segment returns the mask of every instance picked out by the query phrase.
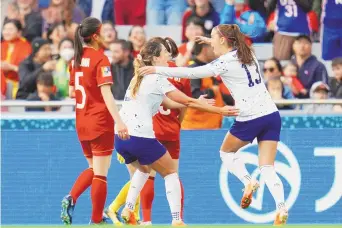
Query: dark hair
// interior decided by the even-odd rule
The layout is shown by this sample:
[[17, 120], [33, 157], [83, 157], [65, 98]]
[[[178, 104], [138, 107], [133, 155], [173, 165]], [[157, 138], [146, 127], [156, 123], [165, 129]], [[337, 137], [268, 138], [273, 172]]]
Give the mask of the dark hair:
[[132, 91], [133, 98], [136, 94], [139, 88], [143, 78], [144, 77], [138, 74], [138, 69], [144, 66], [152, 66], [153, 57], [159, 57], [162, 50], [162, 44], [171, 55], [173, 59], [175, 57], [178, 55], [178, 49], [176, 44], [173, 39], [172, 39], [168, 37], [164, 38], [158, 37], [154, 37], [149, 40], [142, 48], [140, 52], [141, 58], [139, 61], [139, 57], [134, 60], [134, 76], [132, 80], [131, 79]]
[[52, 72], [43, 72], [39, 74], [38, 74], [37, 78], [36, 83], [39, 84], [46, 86], [54, 86], [54, 80], [52, 74]]
[[65, 29], [65, 27], [64, 23], [60, 22], [52, 24], [48, 27], [47, 34], [47, 38], [50, 43], [52, 43], [52, 39], [50, 39], [51, 34], [53, 33], [55, 29], [56, 29], [60, 26], [63, 26]]
[[133, 25], [129, 31], [128, 37], [130, 37], [132, 34], [132, 30], [133, 32], [134, 28], [138, 27], [143, 29], [143, 30], [145, 34], [145, 31], [143, 27], [139, 25]]
[[214, 27], [218, 31], [219, 35], [225, 38], [229, 46], [237, 49], [237, 56], [240, 62], [243, 64], [251, 65], [254, 61], [254, 54], [252, 50], [246, 43], [245, 36], [240, 30], [238, 26], [239, 25], [234, 24], [230, 25], [224, 24]]
[[196, 56], [198, 55], [202, 52], [203, 48], [209, 46], [209, 45], [204, 43], [200, 43], [196, 42], [193, 47], [192, 52], [192, 54]]
[[113, 22], [106, 20], [107, 21], [103, 21], [102, 24], [103, 25], [107, 24], [111, 26], [115, 32], [116, 36], [116, 40], [118, 36], [118, 33], [116, 29], [114, 24], [113, 23]]
[[64, 43], [66, 41], [72, 42], [71, 43], [73, 47], [74, 45], [74, 41], [72, 39], [68, 38], [64, 38], [59, 42], [58, 47], [59, 50], [63, 42]]
[[[286, 65], [284, 68], [288, 67], [289, 66], [294, 66], [296, 69], [297, 75], [299, 71], [299, 69], [298, 65], [292, 62], [290, 62], [287, 64]], [[282, 65], [279, 66], [283, 69]], [[277, 66], [278, 68], [278, 65]]]
[[202, 27], [202, 28], [204, 32], [204, 21], [200, 18], [196, 16], [193, 16], [189, 17], [186, 21], [186, 26], [191, 25], [189, 24], [194, 24], [194, 25]]
[[280, 62], [277, 58], [273, 57], [265, 61], [271, 61], [275, 62], [276, 66], [278, 70], [278, 71], [282, 73], [283, 72], [283, 68]]
[[339, 58], [334, 58], [332, 61], [332, 67], [336, 67], [338, 65], [342, 65], [342, 57], [337, 57]]
[[131, 51], [131, 44], [127, 41], [123, 39], [119, 39], [115, 41], [110, 44], [120, 44], [122, 49], [127, 51]]
[[8, 19], [7, 21], [6, 19], [3, 25], [4, 27], [7, 23], [8, 24], [12, 23], [17, 29], [18, 31], [22, 31], [23, 29], [23, 27], [20, 21], [16, 19]]
[[82, 41], [87, 44], [91, 42], [93, 34], [99, 34], [101, 26], [101, 22], [97, 18], [91, 17], [86, 17], [76, 29], [75, 36], [75, 48], [74, 64], [76, 68], [81, 64], [81, 60], [83, 53], [83, 48]]

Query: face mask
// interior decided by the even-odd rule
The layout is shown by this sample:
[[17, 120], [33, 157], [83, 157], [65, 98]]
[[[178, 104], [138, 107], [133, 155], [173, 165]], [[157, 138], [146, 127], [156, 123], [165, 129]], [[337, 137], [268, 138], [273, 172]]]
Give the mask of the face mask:
[[74, 54], [74, 49], [70, 48], [66, 48], [60, 51], [60, 53], [61, 58], [62, 58], [66, 61], [68, 62], [69, 61], [73, 58]]

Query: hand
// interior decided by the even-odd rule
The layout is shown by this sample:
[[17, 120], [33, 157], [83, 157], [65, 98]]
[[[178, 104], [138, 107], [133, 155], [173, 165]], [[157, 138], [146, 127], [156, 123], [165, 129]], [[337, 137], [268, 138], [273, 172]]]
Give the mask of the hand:
[[57, 64], [56, 60], [49, 60], [51, 61], [46, 61], [48, 62], [44, 63], [43, 68], [44, 71], [54, 71], [56, 68], [56, 62]]
[[123, 122], [120, 121], [115, 123], [116, 125], [116, 126], [119, 138], [123, 140], [126, 140], [130, 138], [130, 136], [129, 136], [127, 127]]
[[4, 71], [12, 71], [16, 70], [14, 68], [17, 66], [13, 66], [15, 65], [9, 63], [5, 61], [1, 61], [1, 69]]
[[205, 98], [209, 95], [205, 94], [203, 95], [202, 95], [197, 99], [201, 101], [201, 102], [205, 102], [203, 103], [208, 104], [214, 106], [216, 103], [215, 99], [207, 99]]
[[255, 18], [254, 13], [252, 13], [249, 18], [248, 21], [248, 23], [249, 25], [254, 24]]
[[155, 74], [156, 72], [156, 70], [154, 66], [144, 66], [146, 67], [142, 67], [138, 69], [138, 72], [139, 76], [145, 76], [151, 74]]
[[225, 106], [220, 108], [221, 112], [222, 115], [227, 116], [238, 116], [239, 114], [239, 109], [238, 109], [233, 106]]
[[38, 95], [41, 99], [43, 101], [49, 101], [50, 100], [50, 96], [46, 93], [42, 92], [40, 93], [38, 93]]
[[210, 45], [211, 43], [211, 38], [206, 37], [202, 36], [196, 36], [195, 38], [195, 42], [197, 42], [201, 44], [204, 43], [202, 44], [206, 44]]

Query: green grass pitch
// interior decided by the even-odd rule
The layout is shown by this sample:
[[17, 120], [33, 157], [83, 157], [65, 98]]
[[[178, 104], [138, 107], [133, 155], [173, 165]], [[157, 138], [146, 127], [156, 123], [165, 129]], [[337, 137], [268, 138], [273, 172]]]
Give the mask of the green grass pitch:
[[[58, 225], [54, 226], [46, 225], [23, 225], [19, 226], [15, 225], [1, 225], [1, 228], [63, 228], [67, 227], [82, 228], [96, 227], [103, 228], [112, 228], [116, 226], [112, 225], [96, 226], [82, 225], [78, 225], [68, 226]], [[259, 228], [272, 227], [274, 226], [267, 224], [269, 225], [190, 225], [186, 227], [193, 228]], [[334, 225], [313, 225], [308, 224], [306, 225], [287, 225], [283, 227], [294, 228], [342, 228], [342, 224]], [[172, 226], [162, 225], [154, 225], [150, 228], [165, 228], [170, 227]], [[122, 226], [123, 228], [126, 227], [133, 227], [131, 226]], [[137, 226], [140, 227], [144, 227], [142, 226]]]

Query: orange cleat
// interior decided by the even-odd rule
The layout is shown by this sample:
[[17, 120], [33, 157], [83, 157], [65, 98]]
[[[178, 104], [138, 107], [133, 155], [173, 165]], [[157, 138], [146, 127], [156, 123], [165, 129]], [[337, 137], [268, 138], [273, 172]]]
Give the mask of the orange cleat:
[[188, 226], [181, 220], [173, 220], [172, 222], [172, 226], [183, 227]]
[[134, 215], [134, 212], [127, 208], [125, 208], [122, 210], [121, 217], [125, 223], [125, 224], [130, 225], [137, 225], [137, 221]]
[[242, 198], [241, 201], [241, 208], [245, 209], [248, 208], [252, 201], [252, 197], [254, 192], [256, 192], [259, 187], [259, 183], [255, 180], [252, 180], [248, 186], [244, 189], [244, 193]]
[[281, 226], [286, 224], [288, 217], [288, 213], [287, 209], [283, 208], [278, 211], [274, 222], [274, 226]]

